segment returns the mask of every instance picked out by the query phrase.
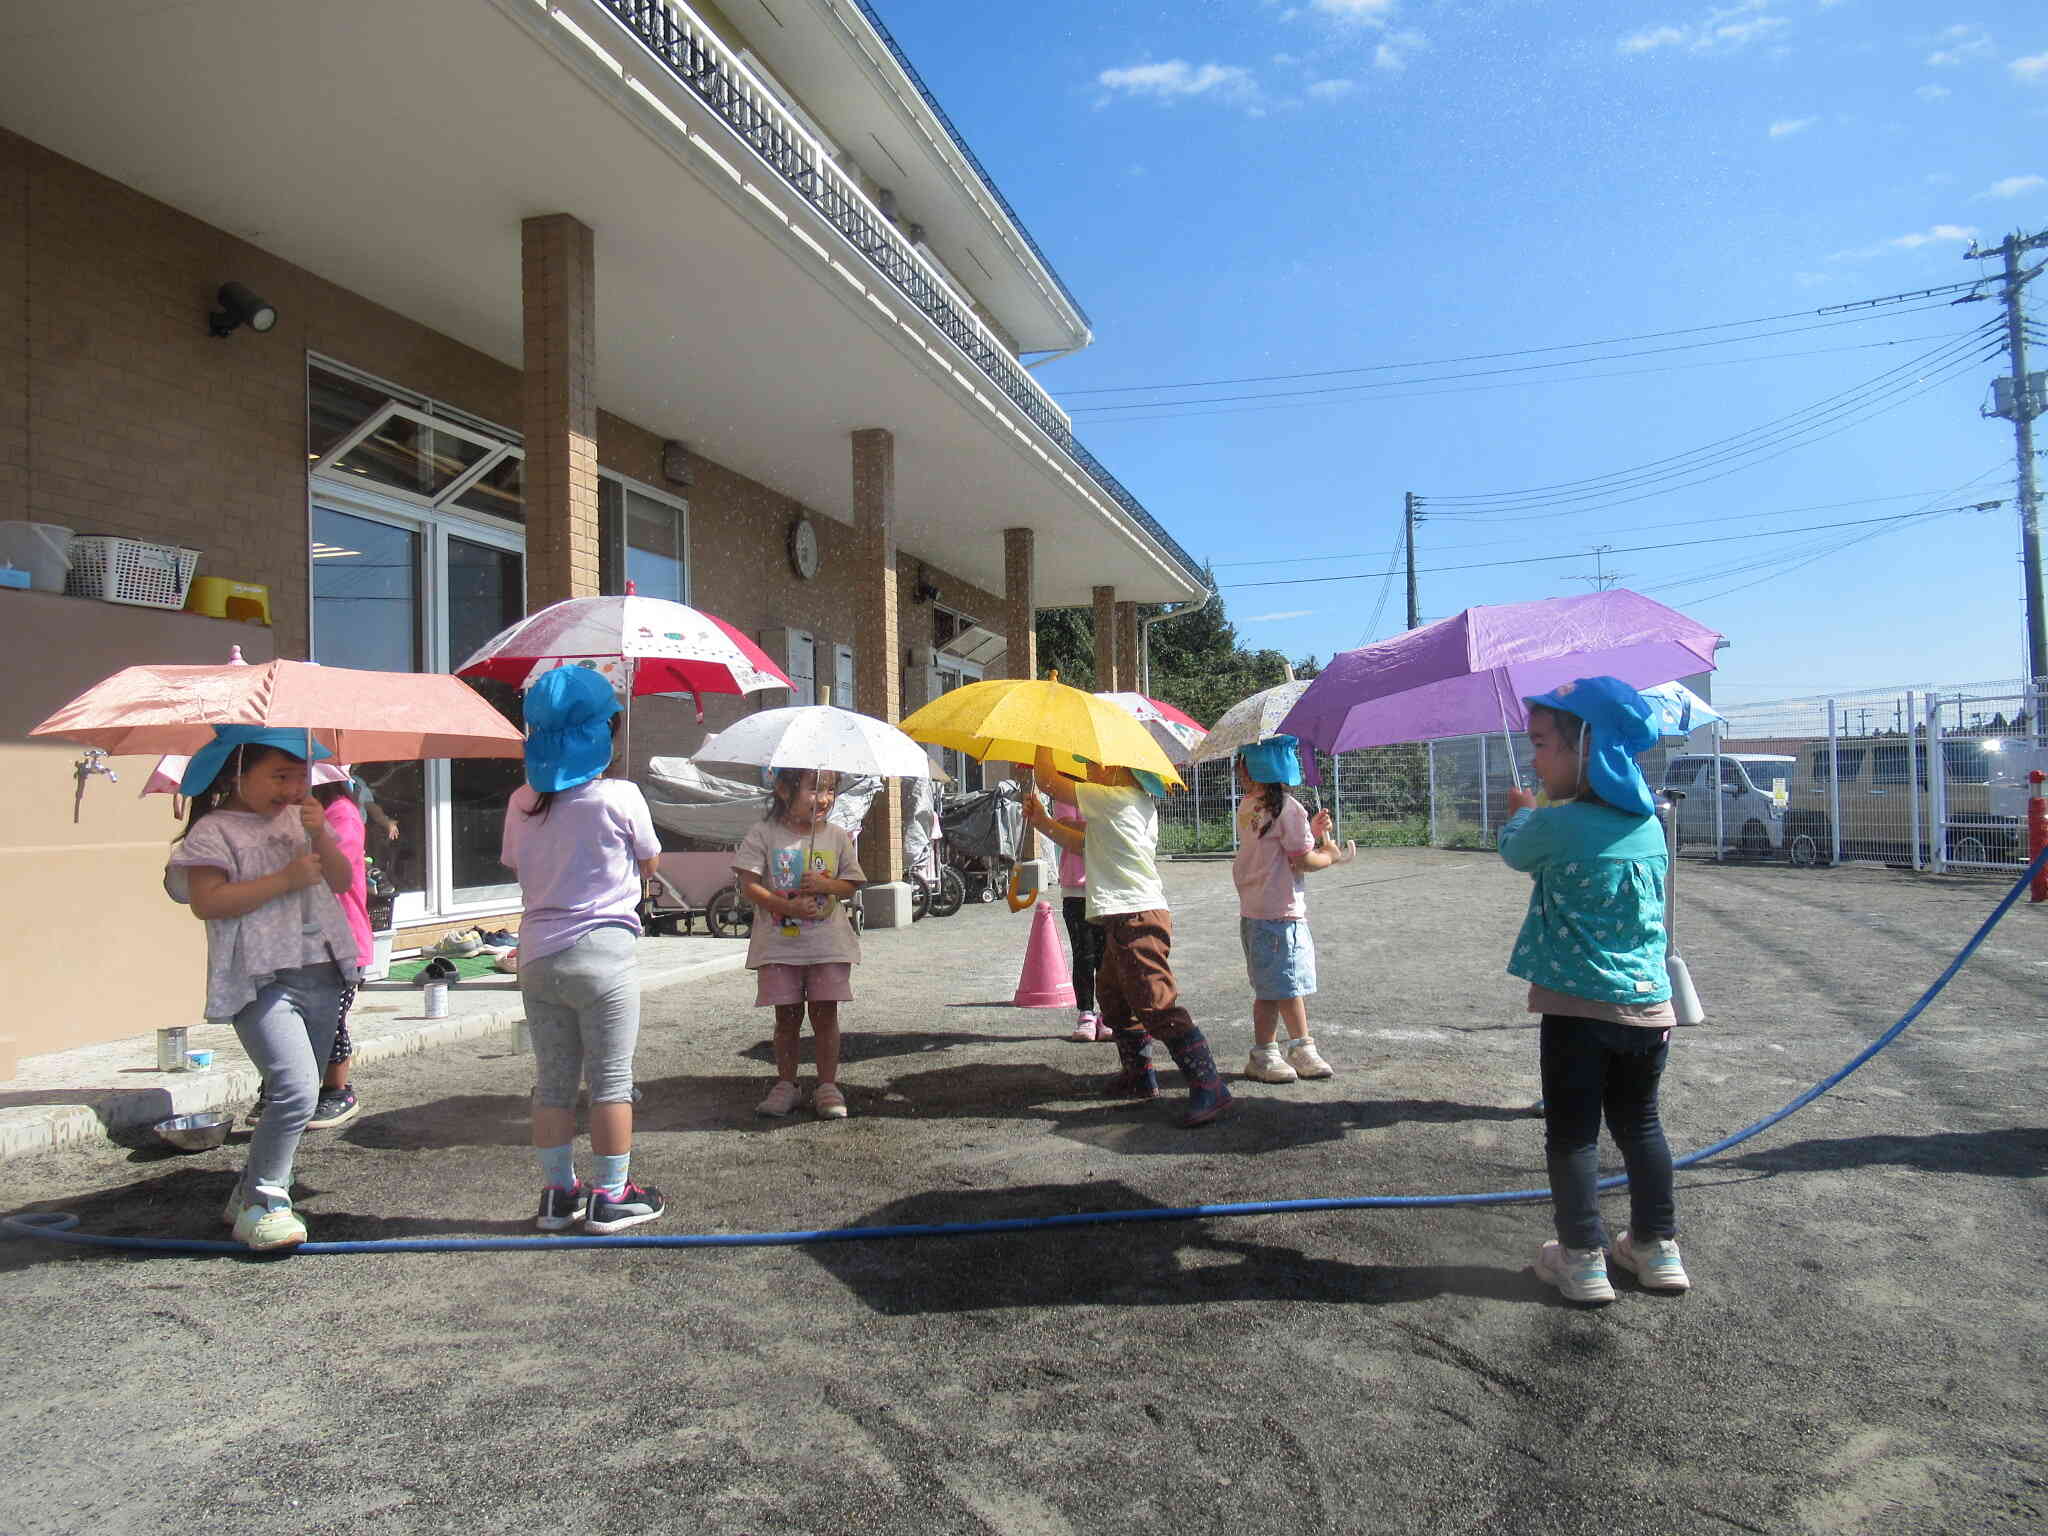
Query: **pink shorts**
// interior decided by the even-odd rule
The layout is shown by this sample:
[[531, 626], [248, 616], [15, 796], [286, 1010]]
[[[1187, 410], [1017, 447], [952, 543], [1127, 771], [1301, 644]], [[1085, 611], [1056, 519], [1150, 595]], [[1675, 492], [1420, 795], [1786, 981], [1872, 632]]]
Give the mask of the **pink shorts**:
[[765, 964], [757, 969], [757, 1006], [789, 1006], [810, 1002], [844, 1002], [853, 1000], [850, 963], [814, 963], [805, 965]]

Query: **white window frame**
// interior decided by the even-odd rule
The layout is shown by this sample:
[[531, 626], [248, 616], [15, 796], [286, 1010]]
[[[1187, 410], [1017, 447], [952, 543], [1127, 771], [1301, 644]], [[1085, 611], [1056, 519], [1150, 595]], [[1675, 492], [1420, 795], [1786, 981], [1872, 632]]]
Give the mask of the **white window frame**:
[[[527, 557], [523, 530], [494, 518], [427, 504], [402, 492], [364, 485], [356, 476], [310, 475], [306, 513], [309, 650], [318, 656], [318, 603], [310, 597], [314, 590], [313, 524], [318, 507], [413, 532], [420, 537], [421, 565], [420, 621], [422, 629], [422, 671], [447, 673], [464, 658], [448, 655], [448, 539], [459, 538]], [[407, 920], [421, 922], [495, 915], [520, 910], [517, 894], [459, 901], [454, 883], [450, 769], [447, 760], [428, 760], [424, 768], [427, 830], [425, 912]]]
[[686, 499], [615, 471], [600, 468], [599, 480], [612, 482], [621, 487], [620, 514], [617, 527], [610, 536], [612, 565], [623, 590], [627, 561], [627, 520], [623, 492], [631, 491], [667, 507], [679, 516], [679, 547], [682, 552], [683, 577], [681, 602], [688, 604], [693, 602], [695, 568], [692, 551], [690, 508]]

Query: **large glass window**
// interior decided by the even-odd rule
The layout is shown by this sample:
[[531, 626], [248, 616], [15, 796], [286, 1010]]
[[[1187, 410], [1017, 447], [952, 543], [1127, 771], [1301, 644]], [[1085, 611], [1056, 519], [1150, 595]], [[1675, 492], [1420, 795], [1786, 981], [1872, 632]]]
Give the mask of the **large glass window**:
[[[502, 826], [508, 797], [523, 779], [522, 761], [510, 758], [452, 759], [449, 764], [453, 900], [462, 905], [517, 896], [517, 880], [499, 862]], [[524, 559], [518, 552], [450, 535], [446, 545], [448, 648], [449, 664], [454, 667], [524, 613]], [[521, 691], [513, 684], [486, 681], [472, 684], [516, 724], [523, 724]]]
[[[405, 672], [422, 670], [424, 639], [423, 541], [419, 530], [316, 505], [313, 517], [312, 550], [314, 659], [325, 665], [372, 670]], [[369, 817], [367, 852], [392, 880], [406, 910], [423, 914], [429, 899], [427, 792], [424, 764], [414, 761], [359, 765], [357, 775], [375, 797], [378, 812]]]
[[636, 594], [685, 603], [688, 597], [687, 541], [687, 513], [682, 504], [608, 476], [600, 478], [599, 491], [602, 546], [600, 582], [606, 592], [624, 592], [627, 580], [633, 582]]

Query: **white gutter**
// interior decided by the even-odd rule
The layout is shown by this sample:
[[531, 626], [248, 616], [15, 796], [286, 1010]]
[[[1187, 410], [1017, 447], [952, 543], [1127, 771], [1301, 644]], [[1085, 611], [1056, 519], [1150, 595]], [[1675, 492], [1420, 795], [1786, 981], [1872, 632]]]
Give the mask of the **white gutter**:
[[1175, 609], [1139, 620], [1140, 638], [1140, 665], [1138, 690], [1142, 696], [1151, 697], [1150, 672], [1150, 631], [1152, 626], [1170, 620], [1187, 616], [1203, 609], [1216, 595], [1214, 587], [1205, 590], [1198, 599], [1181, 605]]

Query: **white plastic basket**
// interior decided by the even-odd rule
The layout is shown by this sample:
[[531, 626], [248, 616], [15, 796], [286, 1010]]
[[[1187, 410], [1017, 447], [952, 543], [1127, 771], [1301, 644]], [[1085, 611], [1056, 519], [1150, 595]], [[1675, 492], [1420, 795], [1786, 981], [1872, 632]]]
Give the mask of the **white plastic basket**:
[[198, 549], [112, 536], [79, 536], [72, 539], [71, 564], [65, 587], [67, 594], [126, 604], [181, 610], [201, 553]]

